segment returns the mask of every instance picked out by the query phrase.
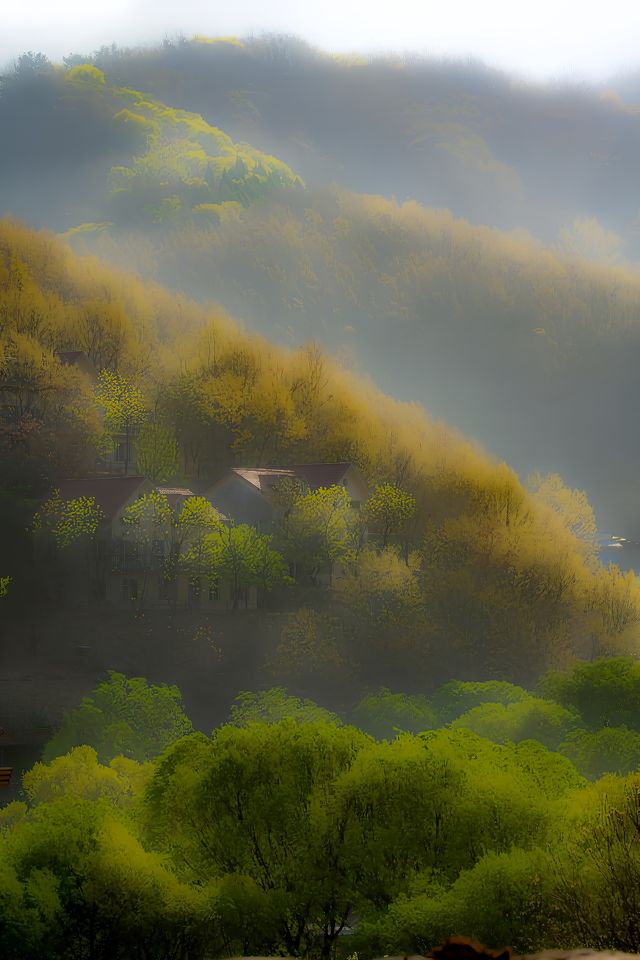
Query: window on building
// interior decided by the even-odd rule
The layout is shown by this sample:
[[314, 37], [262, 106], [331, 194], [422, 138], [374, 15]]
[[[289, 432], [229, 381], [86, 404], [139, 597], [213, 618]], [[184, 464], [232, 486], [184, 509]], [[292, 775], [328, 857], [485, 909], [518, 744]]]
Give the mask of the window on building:
[[209, 587], [209, 601], [218, 601], [220, 596], [219, 588], [218, 584], [211, 584]]
[[115, 462], [124, 464], [126, 461], [126, 442], [118, 442], [115, 447]]

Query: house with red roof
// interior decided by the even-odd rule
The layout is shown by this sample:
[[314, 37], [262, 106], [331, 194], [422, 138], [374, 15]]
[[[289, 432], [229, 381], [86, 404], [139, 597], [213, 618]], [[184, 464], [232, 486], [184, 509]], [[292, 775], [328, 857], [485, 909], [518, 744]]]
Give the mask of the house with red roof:
[[[232, 608], [230, 592], [224, 582], [213, 586], [203, 576], [191, 576], [181, 570], [167, 579], [167, 563], [175, 554], [176, 545], [169, 527], [161, 526], [141, 531], [139, 535], [124, 523], [125, 512], [137, 499], [155, 490], [165, 496], [175, 516], [194, 491], [182, 486], [157, 486], [143, 476], [110, 475], [60, 480], [57, 485], [60, 499], [67, 501], [83, 498], [93, 499], [102, 510], [103, 518], [94, 540], [60, 550], [56, 557], [50, 556], [50, 566], [58, 575], [60, 586], [74, 584], [72, 591], [78, 603], [101, 601], [111, 607], [123, 609], [201, 609], [215, 612]], [[247, 524], [267, 533], [271, 531], [278, 506], [278, 485], [289, 480], [310, 491], [337, 485], [345, 488], [355, 510], [369, 497], [369, 487], [359, 468], [349, 462], [300, 464], [283, 467], [234, 467], [204, 494], [227, 522]], [[252, 587], [247, 589], [240, 608], [256, 609], [258, 591]], [[331, 582], [337, 568], [327, 571], [326, 582]]]
[[293, 465], [285, 467], [232, 467], [223, 478], [207, 490], [205, 495], [217, 509], [237, 523], [244, 523], [254, 526], [262, 532], [271, 532], [276, 506], [278, 485], [288, 481], [300, 484], [303, 489], [312, 491], [337, 485], [345, 487], [355, 510], [370, 496], [369, 487], [360, 469], [351, 462], [321, 462]]
[[[140, 577], [142, 563], [138, 543], [124, 536], [123, 517], [127, 508], [137, 499], [153, 491], [153, 485], [147, 478], [140, 476], [102, 476], [86, 478], [72, 478], [60, 480], [56, 485], [61, 501], [69, 501], [81, 498], [93, 499], [104, 515], [95, 537], [95, 552], [90, 556], [85, 556], [83, 561], [93, 567], [89, 591], [89, 598], [106, 601], [109, 605], [128, 608], [134, 606], [139, 601], [141, 588]], [[60, 557], [60, 562], [72, 569], [67, 571], [67, 575], [75, 576], [75, 582], [80, 588], [76, 593], [76, 599], [81, 603], [86, 597], [86, 580], [79, 570], [73, 570], [83, 558], [79, 553], [80, 547], [64, 550], [67, 555]]]
[[[278, 467], [232, 467], [221, 480], [210, 488], [205, 494], [217, 509], [235, 522], [253, 526], [263, 533], [271, 533], [281, 502], [277, 494], [282, 485], [288, 483], [297, 484], [305, 492], [338, 486], [345, 488], [355, 511], [371, 495], [366, 479], [358, 467], [350, 462], [318, 462]], [[343, 574], [342, 564], [336, 562], [316, 574], [316, 583], [328, 586]], [[296, 576], [296, 563], [292, 562], [290, 569], [291, 575]]]
[[104, 514], [104, 523], [113, 535], [121, 533], [121, 520], [125, 510], [137, 499], [154, 489], [153, 484], [144, 476], [117, 476], [61, 479], [56, 486], [62, 500], [70, 500], [82, 497], [93, 498]]
[[[187, 500], [195, 495], [190, 488], [179, 486], [154, 486], [146, 477], [113, 475], [60, 480], [56, 487], [61, 500], [93, 499], [102, 511], [103, 517], [94, 540], [79, 542], [56, 552], [50, 540], [46, 546], [50, 551], [48, 559], [61, 589], [65, 586], [68, 599], [80, 603], [100, 601], [113, 608], [128, 609], [203, 609], [211, 612], [222, 611], [231, 608], [230, 590], [226, 584], [210, 585], [204, 578], [191, 576], [172, 565], [173, 575], [167, 578], [168, 563], [175, 555], [176, 544], [169, 524], [135, 531], [125, 525], [124, 520], [127, 509], [139, 498], [154, 491], [166, 497], [173, 515], [177, 516]], [[256, 590], [248, 591], [243, 607], [252, 610], [256, 605]]]

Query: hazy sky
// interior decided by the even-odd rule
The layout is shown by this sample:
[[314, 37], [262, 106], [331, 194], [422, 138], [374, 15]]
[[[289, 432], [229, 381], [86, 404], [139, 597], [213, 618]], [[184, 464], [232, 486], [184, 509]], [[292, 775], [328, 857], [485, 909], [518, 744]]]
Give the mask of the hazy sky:
[[42, 51], [56, 61], [69, 52], [85, 53], [112, 42], [122, 45], [156, 42], [166, 36], [202, 34], [217, 35], [274, 32], [296, 34], [323, 48], [337, 51], [412, 50], [439, 55], [472, 56], [492, 64], [535, 78], [566, 77], [601, 79], [624, 68], [640, 66], [640, 0], [527, 0], [383, 0], [243, 0], [237, 3], [218, 0], [103, 0], [92, 5], [90, 0], [0, 0], [0, 62], [2, 66], [25, 50]]

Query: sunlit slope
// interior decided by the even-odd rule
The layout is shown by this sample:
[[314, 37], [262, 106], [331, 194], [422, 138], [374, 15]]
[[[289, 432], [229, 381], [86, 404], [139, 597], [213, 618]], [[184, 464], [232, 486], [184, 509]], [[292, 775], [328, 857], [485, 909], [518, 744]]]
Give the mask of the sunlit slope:
[[[247, 332], [219, 308], [206, 308], [71, 253], [60, 241], [5, 221], [0, 228], [0, 307], [2, 372], [0, 386], [6, 444], [25, 440], [18, 427], [27, 417], [53, 432], [75, 430], [76, 446], [91, 443], [91, 422], [82, 413], [87, 394], [76, 371], [59, 363], [53, 351], [82, 349], [98, 367], [117, 368], [140, 386], [162, 422], [177, 432], [184, 481], [205, 483], [221, 474], [228, 464], [286, 463], [325, 460], [351, 460], [359, 464], [371, 481], [394, 481], [414, 494], [419, 505], [413, 536], [417, 559], [413, 566], [368, 572], [372, 584], [381, 575], [398, 594], [389, 609], [401, 611], [393, 636], [400, 645], [398, 656], [435, 656], [439, 650], [460, 664], [512, 676], [528, 675], [578, 654], [638, 649], [640, 607], [635, 579], [604, 570], [595, 562], [592, 541], [575, 537], [585, 507], [569, 493], [545, 502], [525, 491], [510, 468], [491, 460], [456, 433], [431, 420], [421, 407], [397, 402], [346, 370], [314, 346], [288, 350]], [[369, 610], [364, 579], [358, 577], [351, 588]], [[76, 460], [58, 463], [58, 475], [69, 475]], [[348, 593], [343, 602], [357, 603]]]
[[520, 79], [476, 63], [394, 55], [383, 57], [333, 56], [290, 37], [252, 37], [233, 42], [206, 43], [184, 38], [141, 50], [102, 49], [92, 58], [113, 83], [148, 91], [170, 105], [199, 112], [209, 122], [287, 162], [310, 184], [321, 186], [334, 182], [353, 190], [414, 198], [430, 206], [446, 206], [458, 216], [506, 229], [525, 226], [550, 243], [577, 218], [596, 217], [602, 226], [623, 236], [623, 256], [640, 257], [636, 215], [628, 199], [633, 196], [640, 153], [640, 123], [635, 92], [619, 86], [628, 99], [624, 103], [611, 87], [527, 84]]
[[[276, 188], [302, 187], [302, 182], [287, 165], [244, 142], [235, 142], [223, 131], [189, 110], [171, 108], [151, 95], [123, 86], [108, 83], [102, 71], [88, 63], [66, 69], [59, 67], [5, 78], [0, 89], [0, 117], [8, 145], [0, 162], [0, 202], [4, 212], [28, 216], [32, 223], [71, 228], [88, 223], [95, 227], [107, 223], [153, 226], [192, 217], [217, 222], [227, 210], [251, 203]], [[38, 134], [40, 149], [34, 152], [34, 126]]]
[[168, 226], [161, 237], [138, 228], [74, 236], [75, 247], [94, 251], [118, 264], [138, 267], [143, 274], [199, 297], [213, 297], [266, 335], [293, 345], [313, 337], [348, 356], [387, 390], [407, 399], [416, 399], [516, 465], [523, 474], [537, 469], [559, 471], [573, 484], [587, 487], [606, 526], [621, 525], [628, 536], [639, 532], [634, 479], [640, 466], [640, 448], [627, 440], [635, 433], [635, 410], [640, 399], [637, 372], [640, 362], [640, 277], [633, 269], [598, 265], [551, 251], [522, 231], [510, 233], [471, 225], [447, 212], [336, 190], [277, 197], [237, 212], [220, 225], [203, 228], [193, 223]]
[[[582, 219], [595, 219], [606, 240], [606, 257], [640, 259], [639, 221], [628, 199], [633, 196], [640, 153], [640, 117], [632, 93], [626, 103], [612, 89], [530, 84], [477, 63], [450, 62], [418, 57], [342, 57], [315, 50], [292, 37], [256, 37], [237, 41], [166, 40], [156, 48], [124, 50], [111, 47], [66, 58], [64, 68], [27, 55], [0, 82], [0, 118], [5, 142], [0, 171], [7, 193], [0, 192], [4, 209], [58, 229], [97, 219], [87, 214], [106, 173], [130, 153], [130, 140], [109, 125], [109, 107], [95, 99], [89, 101], [63, 83], [69, 72], [91, 66], [102, 71], [108, 89], [145, 91], [144, 98], [200, 116], [215, 129], [285, 162], [312, 187], [325, 187], [332, 182], [356, 191], [415, 199], [429, 206], [448, 207], [456, 216], [505, 229], [525, 227], [548, 243], [566, 240]], [[37, 171], [40, 179], [65, 192], [66, 206], [54, 192], [40, 188], [28, 206], [29, 173]], [[76, 86], [87, 86], [87, 74], [75, 74]], [[577, 243], [584, 250], [590, 247], [578, 235]], [[7, 207], [6, 198], [24, 205]]]
[[[637, 168], [639, 119], [634, 107], [593, 91], [526, 87], [485, 68], [421, 61], [336, 59], [289, 40], [203, 42], [202, 38], [141, 51], [102, 50], [93, 57], [72, 57], [63, 68], [27, 58], [0, 86], [0, 125], [5, 133], [0, 160], [0, 209], [64, 233], [80, 251], [91, 251], [195, 298], [213, 298], [269, 338], [295, 345], [313, 337], [351, 361], [392, 394], [420, 402], [513, 464], [523, 476], [532, 470], [559, 471], [569, 483], [586, 487], [604, 527], [631, 537], [640, 536], [634, 479], [640, 469], [640, 448], [631, 441], [638, 398], [637, 279], [624, 260], [637, 257], [637, 226], [629, 204]], [[408, 202], [361, 195], [365, 189], [412, 197], [432, 205], [447, 205], [459, 218]], [[552, 244], [546, 250], [525, 235], [476, 225], [529, 228]]]

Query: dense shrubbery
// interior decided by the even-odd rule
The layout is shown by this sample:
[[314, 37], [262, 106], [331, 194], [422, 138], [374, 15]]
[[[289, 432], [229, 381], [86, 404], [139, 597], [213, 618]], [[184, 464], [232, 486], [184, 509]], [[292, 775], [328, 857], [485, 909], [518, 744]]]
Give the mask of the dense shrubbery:
[[[497, 743], [535, 741], [568, 758], [583, 776], [593, 781], [607, 773], [626, 775], [640, 769], [640, 733], [637, 729], [637, 715], [633, 706], [640, 694], [640, 673], [637, 661], [629, 656], [577, 663], [566, 670], [546, 674], [538, 682], [539, 697], [521, 687], [502, 681], [469, 682], [452, 680], [438, 688], [430, 698], [393, 693], [385, 689], [366, 695], [351, 713], [351, 720], [377, 738], [392, 738], [403, 731], [417, 733], [449, 724], [452, 729], [467, 729]], [[620, 722], [624, 716], [629, 725]]]
[[117, 756], [124, 756], [140, 762], [154, 758], [169, 744], [192, 731], [191, 722], [182, 710], [180, 693], [175, 686], [149, 686], [143, 678], [130, 679], [111, 670], [109, 680], [100, 683], [91, 697], [85, 697], [78, 708], [66, 714], [57, 732], [44, 748], [44, 759], [49, 761], [75, 747], [89, 743], [96, 749], [101, 763], [107, 763]]
[[[23, 800], [0, 809], [0, 948], [8, 960], [145, 957], [154, 960], [279, 953], [325, 958], [356, 950], [364, 958], [383, 953], [426, 952], [454, 930], [496, 946], [507, 943], [520, 952], [580, 945], [636, 951], [640, 941], [632, 919], [640, 902], [638, 803], [640, 775], [608, 776], [589, 786], [568, 759], [532, 740], [497, 744], [453, 723], [447, 728], [377, 741], [314, 704], [275, 690], [238, 695], [230, 720], [208, 737], [196, 732], [182, 737], [187, 717], [163, 737], [168, 749], [143, 763], [120, 756], [100, 764], [95, 748], [85, 744], [34, 768], [23, 779]], [[171, 692], [114, 674], [96, 689], [93, 699], [129, 717], [132, 736], [147, 744], [159, 718], [177, 698]], [[432, 699], [382, 693], [367, 697], [355, 712], [384, 734], [394, 731], [396, 720], [434, 722], [434, 701], [446, 702], [455, 686], [450, 684]], [[501, 685], [497, 690], [511, 707], [538, 701]], [[97, 744], [106, 735], [96, 727], [83, 735]], [[145, 752], [156, 755], [163, 747], [158, 738]], [[602, 677], [605, 663], [592, 666]]]
[[524, 700], [506, 705], [498, 703], [488, 703], [474, 708], [452, 722], [452, 727], [463, 727], [496, 742], [517, 742], [533, 739], [542, 743], [551, 750], [556, 749], [566, 736], [579, 723], [577, 715], [554, 703], [536, 698], [530, 697]]
[[546, 673], [539, 681], [538, 688], [542, 695], [555, 700], [564, 706], [578, 711], [585, 727], [595, 731], [604, 726], [625, 725], [640, 732], [640, 662], [632, 657], [613, 657], [578, 663], [567, 671]]
[[133, 957], [160, 958], [274, 954], [326, 957], [345, 950], [340, 934], [345, 924], [355, 929], [348, 945], [365, 958], [381, 952], [425, 952], [453, 930], [525, 951], [551, 946], [594, 945], [634, 949], [637, 945], [625, 921], [624, 897], [636, 897], [635, 864], [619, 858], [638, 834], [632, 811], [640, 782], [610, 779], [588, 788], [568, 761], [533, 743], [499, 746], [466, 731], [439, 731], [377, 743], [351, 726], [288, 720], [222, 727], [209, 738], [197, 733], [180, 740], [154, 762], [142, 765], [119, 757], [102, 766], [91, 747], [78, 747], [48, 764], [37, 764], [24, 779], [25, 800], [0, 810], [0, 945], [6, 958]]

